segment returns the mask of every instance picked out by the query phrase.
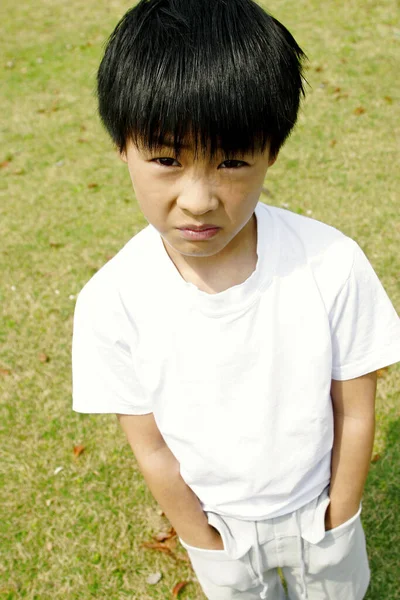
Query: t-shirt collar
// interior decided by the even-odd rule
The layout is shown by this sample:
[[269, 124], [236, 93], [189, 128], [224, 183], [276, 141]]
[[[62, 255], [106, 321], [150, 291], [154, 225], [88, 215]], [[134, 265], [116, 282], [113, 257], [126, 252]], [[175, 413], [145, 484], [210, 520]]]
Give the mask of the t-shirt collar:
[[256, 268], [245, 281], [216, 294], [211, 294], [199, 289], [193, 283], [185, 281], [166, 251], [160, 234], [153, 228], [157, 238], [158, 248], [163, 265], [166, 270], [166, 285], [172, 290], [185, 296], [185, 301], [191, 304], [193, 308], [211, 316], [220, 316], [249, 309], [258, 298], [262, 290], [268, 286], [274, 273], [277, 260], [276, 235], [276, 229], [274, 225], [272, 215], [264, 203], [258, 202], [255, 209], [255, 214], [257, 222], [257, 261]]

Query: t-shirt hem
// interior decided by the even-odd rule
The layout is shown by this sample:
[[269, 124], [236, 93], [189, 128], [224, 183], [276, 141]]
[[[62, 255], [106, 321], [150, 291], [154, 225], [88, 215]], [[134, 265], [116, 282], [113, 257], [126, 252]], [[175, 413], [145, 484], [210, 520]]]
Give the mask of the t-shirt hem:
[[342, 380], [353, 379], [396, 363], [400, 361], [400, 344], [396, 344], [396, 345], [382, 352], [369, 356], [364, 360], [351, 365], [345, 365], [341, 367], [332, 369], [332, 379], [341, 381]]
[[[276, 518], [290, 514], [299, 509], [301, 509], [320, 496], [320, 495], [330, 484], [330, 478], [327, 478], [312, 487], [296, 497], [295, 499], [291, 498], [284, 507], [276, 508], [277, 505], [271, 505], [270, 510], [266, 513], [257, 513], [257, 510], [253, 511], [253, 514], [249, 514], [245, 515], [242, 513], [229, 512], [221, 510], [217, 507], [210, 504], [202, 503], [202, 507], [205, 512], [213, 512], [225, 517], [237, 519], [245, 521], [261, 521]], [[249, 499], [249, 503], [251, 503], [251, 499]]]

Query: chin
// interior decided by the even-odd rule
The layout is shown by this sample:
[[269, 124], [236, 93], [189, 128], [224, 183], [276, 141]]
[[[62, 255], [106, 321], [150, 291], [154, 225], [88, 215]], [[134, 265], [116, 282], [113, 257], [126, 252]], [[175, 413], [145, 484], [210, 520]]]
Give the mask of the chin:
[[179, 249], [174, 246], [175, 251], [180, 253], [181, 255], [191, 257], [211, 257], [219, 253], [223, 248], [213, 249], [204, 247], [200, 247], [200, 242], [199, 247], [190, 249], [182, 249], [184, 248]]

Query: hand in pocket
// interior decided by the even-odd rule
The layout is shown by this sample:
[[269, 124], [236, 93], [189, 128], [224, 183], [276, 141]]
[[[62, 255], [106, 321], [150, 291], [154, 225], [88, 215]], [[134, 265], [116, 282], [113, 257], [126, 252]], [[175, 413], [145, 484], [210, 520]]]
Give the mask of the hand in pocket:
[[224, 550], [224, 545], [222, 537], [216, 528], [211, 525], [208, 525], [207, 533], [207, 537], [201, 540], [190, 540], [190, 543], [186, 542], [186, 540], [182, 540], [187, 547], [196, 548], [200, 550]]
[[221, 535], [216, 528], [211, 525], [209, 525], [210, 529], [214, 530], [213, 531], [214, 541], [211, 549], [218, 550], [224, 550], [224, 543]]
[[339, 527], [348, 521], [357, 514], [360, 505], [350, 505], [345, 507], [336, 507], [334, 503], [330, 503], [327, 508], [325, 515], [325, 530], [326, 532]]

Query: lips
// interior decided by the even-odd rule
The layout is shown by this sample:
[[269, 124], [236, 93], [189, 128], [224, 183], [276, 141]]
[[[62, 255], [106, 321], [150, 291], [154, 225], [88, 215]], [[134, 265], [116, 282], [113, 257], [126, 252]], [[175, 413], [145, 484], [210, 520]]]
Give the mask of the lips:
[[183, 238], [187, 240], [196, 241], [203, 241], [211, 239], [218, 235], [221, 228], [219, 227], [211, 226], [211, 228], [208, 226], [203, 226], [199, 229], [197, 225], [197, 229], [182, 228], [178, 230]]
[[190, 225], [181, 227], [179, 229], [183, 230], [200, 231], [205, 231], [211, 229], [219, 229], [219, 227], [215, 225], [209, 224], [205, 225], [199, 226], [194, 225]]

